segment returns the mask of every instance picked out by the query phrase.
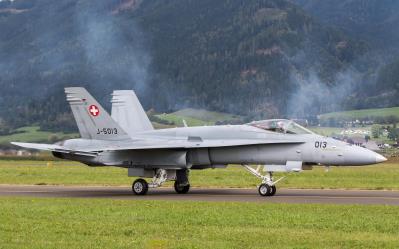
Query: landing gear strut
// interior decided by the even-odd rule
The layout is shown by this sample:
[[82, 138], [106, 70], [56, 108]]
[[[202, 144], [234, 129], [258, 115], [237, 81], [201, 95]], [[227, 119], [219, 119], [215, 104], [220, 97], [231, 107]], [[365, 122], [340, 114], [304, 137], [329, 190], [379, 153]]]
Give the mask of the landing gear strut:
[[254, 175], [259, 178], [262, 179], [262, 183], [258, 186], [258, 191], [261, 196], [273, 196], [275, 195], [277, 190], [275, 184], [284, 178], [286, 177], [281, 178], [276, 181], [273, 180], [273, 176], [272, 172], [267, 172], [265, 176], [260, 173], [260, 167], [262, 166], [258, 166], [256, 170], [248, 165], [241, 165], [247, 170]]

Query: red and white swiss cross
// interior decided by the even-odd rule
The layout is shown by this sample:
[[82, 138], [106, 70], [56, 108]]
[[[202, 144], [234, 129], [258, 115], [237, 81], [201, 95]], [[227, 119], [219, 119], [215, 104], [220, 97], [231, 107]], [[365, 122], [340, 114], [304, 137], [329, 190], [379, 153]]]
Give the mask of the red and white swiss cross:
[[101, 113], [100, 112], [99, 108], [95, 105], [90, 105], [89, 108], [89, 113], [93, 116], [97, 116]]

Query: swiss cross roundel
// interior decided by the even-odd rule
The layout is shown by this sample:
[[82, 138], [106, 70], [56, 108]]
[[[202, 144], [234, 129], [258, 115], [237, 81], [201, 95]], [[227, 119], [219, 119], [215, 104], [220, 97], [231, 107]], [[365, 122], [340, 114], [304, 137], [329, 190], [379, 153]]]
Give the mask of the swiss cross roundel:
[[95, 105], [90, 105], [89, 108], [89, 113], [93, 116], [97, 116], [101, 113], [100, 112], [99, 108]]

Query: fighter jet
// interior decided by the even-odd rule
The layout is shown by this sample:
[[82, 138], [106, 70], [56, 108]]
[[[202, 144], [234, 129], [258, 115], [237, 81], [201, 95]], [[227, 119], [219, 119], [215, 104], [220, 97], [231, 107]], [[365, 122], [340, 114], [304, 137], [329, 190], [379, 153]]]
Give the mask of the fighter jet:
[[[82, 162], [89, 166], [114, 166], [127, 168], [128, 176], [141, 177], [132, 183], [132, 192], [137, 195], [145, 195], [149, 188], [159, 187], [167, 180], [174, 181], [174, 190], [182, 195], [190, 190], [189, 171], [213, 168], [224, 168], [231, 164], [241, 165], [251, 173], [262, 180], [257, 190], [261, 196], [272, 196], [276, 194], [276, 185], [282, 178], [274, 180], [273, 172], [299, 172], [310, 168], [314, 165], [332, 165], [337, 166], [374, 164], [386, 161], [384, 157], [370, 150], [330, 138], [318, 135], [290, 120], [278, 119], [258, 121], [240, 125], [231, 125], [173, 128], [154, 130], [135, 94], [128, 91], [114, 91], [112, 101], [112, 118], [84, 88], [72, 87], [64, 89], [82, 138], [66, 140], [55, 144], [42, 144], [13, 142], [12, 144], [26, 148], [51, 151], [55, 157]], [[152, 178], [150, 184], [142, 178]]]

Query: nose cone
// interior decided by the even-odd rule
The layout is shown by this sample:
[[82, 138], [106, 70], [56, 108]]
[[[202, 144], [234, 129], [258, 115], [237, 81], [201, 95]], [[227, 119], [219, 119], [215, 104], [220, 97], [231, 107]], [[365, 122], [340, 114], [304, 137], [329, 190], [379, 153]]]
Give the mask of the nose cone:
[[345, 158], [345, 164], [348, 165], [367, 165], [379, 163], [386, 161], [387, 159], [381, 155], [370, 150], [357, 146], [347, 146], [345, 150], [344, 156]]
[[376, 153], [375, 160], [376, 163], [381, 163], [387, 161], [387, 157], [386, 159], [385, 157], [381, 155]]

